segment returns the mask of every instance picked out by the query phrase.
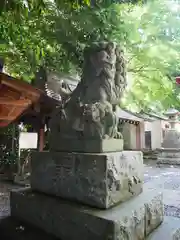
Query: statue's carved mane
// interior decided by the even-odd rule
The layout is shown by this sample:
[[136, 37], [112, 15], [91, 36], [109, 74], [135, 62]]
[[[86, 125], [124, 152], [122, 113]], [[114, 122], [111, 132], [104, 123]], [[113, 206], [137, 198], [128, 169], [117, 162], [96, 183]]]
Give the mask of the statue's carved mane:
[[114, 112], [114, 107], [119, 103], [126, 85], [126, 75], [125, 62], [123, 52], [115, 43], [103, 42], [91, 44], [93, 45], [84, 49], [84, 61], [83, 72], [81, 80], [74, 91], [68, 95], [67, 101], [58, 114], [59, 130], [62, 137], [71, 137], [75, 138], [80, 135], [78, 133], [80, 131], [83, 138], [116, 138], [119, 136], [117, 132], [117, 119]]

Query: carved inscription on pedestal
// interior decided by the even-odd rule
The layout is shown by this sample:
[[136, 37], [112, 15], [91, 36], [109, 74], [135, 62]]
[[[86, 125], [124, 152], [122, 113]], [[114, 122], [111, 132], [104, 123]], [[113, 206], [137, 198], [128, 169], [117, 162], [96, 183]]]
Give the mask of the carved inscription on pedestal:
[[56, 159], [56, 157], [53, 158], [53, 168], [54, 172], [53, 181], [56, 182], [63, 182], [69, 177], [73, 175], [74, 169], [74, 159], [72, 155], [65, 155], [60, 159]]

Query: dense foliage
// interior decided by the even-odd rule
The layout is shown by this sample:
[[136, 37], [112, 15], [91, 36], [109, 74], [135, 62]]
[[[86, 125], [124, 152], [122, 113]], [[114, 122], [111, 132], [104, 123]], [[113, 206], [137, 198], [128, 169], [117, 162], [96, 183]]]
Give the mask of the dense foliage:
[[20, 5], [7, 6], [2, 8], [0, 19], [1, 24], [0, 31], [1, 36], [0, 43], [0, 53], [5, 60], [7, 71], [15, 76], [22, 76], [23, 79], [30, 81], [33, 77], [34, 72], [41, 66], [54, 70], [72, 73], [77, 72], [81, 75], [81, 68], [83, 60], [83, 52], [84, 46], [89, 44], [93, 41], [106, 40], [116, 41], [124, 48], [128, 64], [128, 77], [129, 87], [123, 100], [123, 104], [128, 107], [133, 109], [140, 108], [146, 109], [153, 108], [159, 111], [165, 108], [174, 106], [178, 108], [179, 104], [178, 94], [173, 77], [177, 75], [180, 71], [180, 29], [179, 31], [180, 19], [178, 1], [159, 0], [155, 1], [72, 1], [45, 0], [37, 1], [30, 0], [25, 1], [14, 1]]
[[4, 167], [9, 168], [9, 167], [14, 168], [16, 167], [16, 162], [18, 158], [18, 135], [19, 131], [18, 130], [18, 126], [12, 125], [9, 126], [5, 128], [0, 128], [0, 172], [4, 170]]

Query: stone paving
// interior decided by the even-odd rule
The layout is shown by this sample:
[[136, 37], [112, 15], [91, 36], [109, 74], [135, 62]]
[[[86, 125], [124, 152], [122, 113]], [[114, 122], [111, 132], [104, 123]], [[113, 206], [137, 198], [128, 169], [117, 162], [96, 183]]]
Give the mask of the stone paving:
[[[164, 200], [165, 214], [166, 216], [170, 216], [178, 218], [180, 218], [180, 167], [167, 166], [163, 166], [160, 168], [155, 166], [155, 161], [151, 161], [153, 162], [148, 162], [144, 167], [144, 188], [151, 188], [156, 189], [164, 193]], [[0, 182], [0, 222], [2, 222], [2, 220], [10, 215], [9, 200], [9, 194], [11, 189], [18, 188], [18, 187], [19, 186], [10, 184], [11, 183]], [[20, 224], [16, 226], [18, 230], [21, 231], [25, 228]], [[29, 238], [21, 238], [22, 239], [31, 239]], [[51, 238], [46, 238], [49, 239], [53, 239]], [[19, 240], [20, 238], [16, 238]]]
[[180, 218], [180, 167], [171, 166], [165, 165], [167, 166], [156, 167], [155, 165], [151, 164], [147, 164], [146, 166], [145, 164], [144, 181], [145, 182], [144, 187], [146, 187], [156, 189], [162, 192], [163, 192], [164, 204], [165, 215], [167, 216], [171, 216], [175, 217]]

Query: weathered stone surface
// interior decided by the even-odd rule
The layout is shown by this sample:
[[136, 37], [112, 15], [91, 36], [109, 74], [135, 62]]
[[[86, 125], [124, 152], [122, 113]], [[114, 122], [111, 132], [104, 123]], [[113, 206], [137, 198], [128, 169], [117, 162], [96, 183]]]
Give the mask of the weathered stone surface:
[[[70, 240], [75, 240], [79, 239], [88, 240], [92, 239], [99, 240], [111, 239], [114, 240], [127, 240], [131, 239], [136, 240], [142, 240], [163, 221], [163, 209], [162, 194], [152, 190], [146, 191], [138, 196], [129, 200], [127, 202], [107, 210], [100, 210], [83, 206], [79, 204], [75, 204], [71, 202], [52, 197], [38, 193], [34, 193], [30, 190], [19, 190], [11, 192], [11, 214], [44, 230], [49, 233], [51, 233], [63, 240], [67, 239]], [[157, 203], [157, 214], [153, 216], [157, 218], [155, 225], [153, 221], [149, 221], [149, 215], [154, 212], [154, 207]]]
[[162, 222], [163, 218], [163, 214], [164, 210], [162, 202], [162, 197], [161, 195], [157, 195], [147, 203], [145, 203], [145, 211], [146, 211], [145, 215], [146, 217], [145, 230], [147, 234], [147, 235], [151, 233], [159, 224], [159, 222]]
[[123, 149], [123, 139], [100, 139], [82, 140], [78, 140], [63, 138], [63, 139], [59, 137], [58, 132], [56, 137], [54, 135], [50, 142], [50, 150], [53, 151], [73, 152], [96, 153], [113, 152], [122, 151]]
[[108, 208], [139, 194], [142, 190], [143, 178], [143, 162], [142, 153], [137, 151], [124, 151], [120, 152], [101, 154], [64, 153], [60, 152], [39, 152], [33, 153], [31, 166], [32, 170], [31, 177], [31, 188], [38, 191], [72, 200], [78, 201], [88, 205], [100, 208]]
[[164, 138], [162, 145], [163, 148], [180, 148], [180, 133], [175, 129], [169, 129]]

